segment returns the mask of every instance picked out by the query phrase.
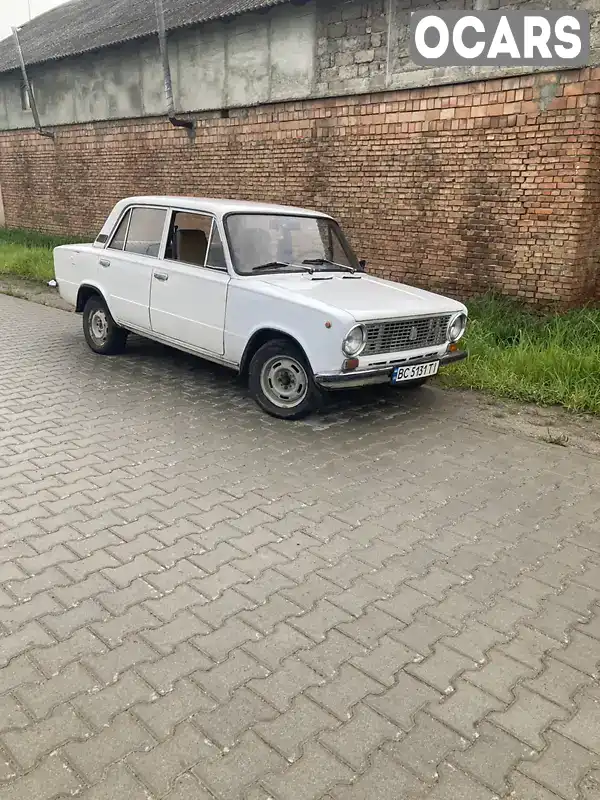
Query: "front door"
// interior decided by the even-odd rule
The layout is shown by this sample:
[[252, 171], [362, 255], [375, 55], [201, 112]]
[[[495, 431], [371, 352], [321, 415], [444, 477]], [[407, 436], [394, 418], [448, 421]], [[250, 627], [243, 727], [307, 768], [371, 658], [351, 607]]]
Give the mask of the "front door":
[[149, 303], [153, 269], [157, 265], [167, 216], [167, 209], [158, 207], [139, 206], [128, 209], [106, 248], [100, 252], [98, 259], [98, 281], [104, 292], [111, 314], [117, 323], [143, 331], [150, 331]]
[[220, 355], [224, 354], [224, 326], [229, 276], [224, 258], [222, 243], [216, 222], [211, 215], [175, 210], [172, 214], [166, 241], [164, 258], [154, 265], [152, 276], [150, 296], [150, 320], [152, 331], [159, 335], [211, 354]]

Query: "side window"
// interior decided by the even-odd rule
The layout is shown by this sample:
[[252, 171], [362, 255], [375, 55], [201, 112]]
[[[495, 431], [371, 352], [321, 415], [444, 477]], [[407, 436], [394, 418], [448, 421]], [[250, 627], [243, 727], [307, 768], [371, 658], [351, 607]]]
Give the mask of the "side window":
[[125, 251], [158, 258], [167, 210], [142, 207], [133, 209], [125, 247]]
[[218, 269], [226, 270], [227, 268], [223, 244], [216, 223], [212, 227], [212, 235], [206, 261], [206, 265]]
[[122, 219], [108, 247], [114, 250], [123, 250], [127, 231], [128, 224], [131, 213], [129, 210]]
[[175, 211], [172, 217], [165, 253], [165, 258], [195, 266], [205, 266], [213, 221], [211, 216], [189, 212]]

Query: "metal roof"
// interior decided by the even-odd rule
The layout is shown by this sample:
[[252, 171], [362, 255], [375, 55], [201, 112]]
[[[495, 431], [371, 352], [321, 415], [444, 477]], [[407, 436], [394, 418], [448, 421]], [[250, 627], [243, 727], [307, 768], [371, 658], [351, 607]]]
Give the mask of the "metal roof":
[[[60, 59], [156, 34], [157, 26], [154, 0], [71, 0], [35, 18], [20, 29], [19, 36], [26, 64], [31, 64]], [[283, 4], [288, 0], [163, 0], [166, 27], [168, 31], [196, 24], [238, 15]], [[13, 37], [0, 41], [0, 73], [20, 68]]]
[[211, 198], [184, 196], [135, 196], [124, 198], [115, 205], [112, 213], [119, 213], [128, 205], [148, 205], [173, 207], [184, 210], [197, 211], [202, 211], [219, 216], [235, 212], [242, 213], [280, 214], [291, 214], [299, 216], [330, 218], [328, 214], [311, 209], [287, 205], [221, 198]]

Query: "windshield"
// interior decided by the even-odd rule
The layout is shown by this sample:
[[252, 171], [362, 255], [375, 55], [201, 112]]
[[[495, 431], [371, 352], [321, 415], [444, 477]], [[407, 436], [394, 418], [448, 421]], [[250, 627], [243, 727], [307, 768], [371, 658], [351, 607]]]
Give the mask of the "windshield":
[[360, 268], [357, 260], [337, 223], [328, 219], [288, 215], [235, 213], [227, 216], [225, 221], [234, 268], [241, 274], [264, 271], [275, 272], [299, 272], [312, 270], [343, 271]]

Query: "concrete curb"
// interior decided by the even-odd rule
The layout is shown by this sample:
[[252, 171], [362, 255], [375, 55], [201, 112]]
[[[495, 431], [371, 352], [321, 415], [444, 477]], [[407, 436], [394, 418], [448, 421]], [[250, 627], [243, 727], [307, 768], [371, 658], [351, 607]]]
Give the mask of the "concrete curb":
[[0, 276], [0, 293], [12, 296], [55, 308], [66, 311], [73, 312], [74, 308], [59, 296], [57, 289], [50, 287], [45, 283], [37, 282], [28, 280], [14, 276]]

